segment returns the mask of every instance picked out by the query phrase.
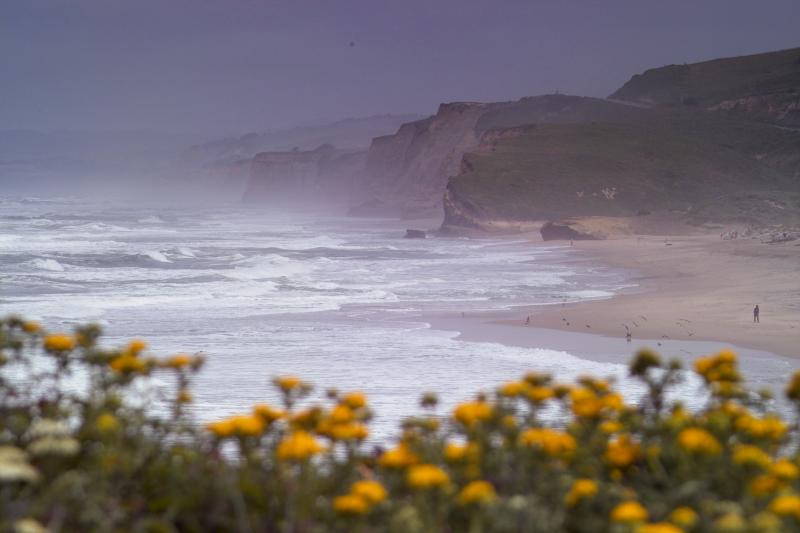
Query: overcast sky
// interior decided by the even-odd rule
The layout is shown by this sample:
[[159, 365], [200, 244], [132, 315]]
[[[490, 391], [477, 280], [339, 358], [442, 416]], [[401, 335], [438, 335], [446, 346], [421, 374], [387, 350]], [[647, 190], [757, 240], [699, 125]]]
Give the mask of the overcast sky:
[[176, 132], [233, 133], [346, 117], [388, 113], [433, 113], [439, 102], [459, 100], [495, 101], [554, 91], [605, 97], [635, 73], [656, 66], [800, 46], [800, 0], [241, 0], [0, 0], [0, 129], [111, 129], [152, 128]]

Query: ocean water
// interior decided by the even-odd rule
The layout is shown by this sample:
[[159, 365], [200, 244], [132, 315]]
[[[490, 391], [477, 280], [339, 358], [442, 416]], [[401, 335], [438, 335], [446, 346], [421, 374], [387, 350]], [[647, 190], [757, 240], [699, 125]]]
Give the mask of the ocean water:
[[276, 375], [295, 374], [314, 383], [320, 396], [327, 387], [367, 392], [377, 415], [373, 425], [379, 438], [391, 435], [402, 415], [414, 413], [421, 393], [439, 392], [444, 408], [530, 370], [549, 371], [566, 381], [584, 373], [617, 377], [624, 392], [634, 397], [641, 391], [626, 377], [624, 365], [588, 361], [560, 351], [459, 341], [455, 333], [430, 329], [425, 314], [442, 312], [471, 313], [529, 304], [555, 304], [589, 298], [607, 298], [627, 284], [623, 274], [576, 260], [569, 246], [532, 246], [524, 241], [435, 237], [423, 240], [403, 239], [405, 226], [401, 222], [294, 213], [265, 208], [149, 208], [59, 200], [0, 198], [0, 315], [19, 314], [42, 321], [52, 330], [92, 321], [103, 325], [109, 344], [144, 336], [156, 355], [203, 351], [208, 362], [194, 385], [193, 413], [200, 422], [247, 410], [252, 403], [277, 399], [269, 381]]

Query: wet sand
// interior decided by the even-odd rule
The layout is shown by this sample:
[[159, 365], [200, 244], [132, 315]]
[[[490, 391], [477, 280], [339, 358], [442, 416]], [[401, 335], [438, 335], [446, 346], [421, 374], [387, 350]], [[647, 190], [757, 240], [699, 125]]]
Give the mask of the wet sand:
[[[611, 298], [556, 305], [534, 306], [493, 313], [425, 317], [433, 328], [460, 332], [460, 339], [561, 350], [588, 359], [620, 363], [626, 362], [638, 347], [647, 346], [688, 361], [727, 346], [736, 348], [742, 356], [744, 369], [758, 385], [776, 385], [783, 382], [792, 370], [800, 367], [800, 331], [800, 247], [796, 242], [768, 245], [754, 239], [723, 241], [716, 235], [676, 237], [630, 237], [601, 241], [575, 241], [572, 260], [626, 270], [632, 287]], [[756, 303], [761, 307], [761, 322], [754, 325], [752, 311]], [[631, 334], [631, 343], [626, 340], [628, 330]], [[524, 324], [529, 315], [530, 325]]]

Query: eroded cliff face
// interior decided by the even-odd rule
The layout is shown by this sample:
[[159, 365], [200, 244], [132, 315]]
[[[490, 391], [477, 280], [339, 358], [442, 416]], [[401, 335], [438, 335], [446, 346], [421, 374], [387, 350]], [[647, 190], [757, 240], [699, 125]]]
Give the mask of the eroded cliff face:
[[477, 121], [491, 104], [469, 103], [451, 103], [441, 105], [436, 115], [426, 119], [406, 124], [400, 127], [396, 134], [375, 138], [370, 146], [364, 171], [354, 189], [351, 200], [352, 214], [419, 216], [441, 214], [441, 201], [448, 177], [458, 172], [462, 154], [478, 145], [478, 137], [475, 130]]
[[[796, 198], [800, 191], [800, 131], [750, 121], [743, 122], [714, 114], [674, 113], [661, 109], [639, 109], [637, 120], [610, 120], [606, 122], [538, 123], [523, 127], [485, 132], [479, 145], [463, 156], [460, 172], [449, 179], [443, 201], [444, 215], [442, 231], [456, 233], [475, 231], [502, 232], [528, 231], [548, 221], [589, 218], [591, 222], [583, 232], [594, 237], [621, 232], [624, 225], [656, 232], [663, 220], [695, 224], [710, 222], [760, 224], [790, 224], [800, 220], [800, 210], [791, 198]], [[615, 221], [613, 226], [598, 228], [598, 220]], [[659, 224], [645, 223], [658, 218]]]
[[327, 205], [346, 204], [349, 198], [354, 178], [362, 170], [367, 152], [360, 150], [338, 150], [330, 145], [324, 145], [314, 150], [306, 151], [263, 152], [256, 155], [250, 164], [248, 183], [243, 199], [247, 203], [265, 203], [286, 204], [323, 203]]

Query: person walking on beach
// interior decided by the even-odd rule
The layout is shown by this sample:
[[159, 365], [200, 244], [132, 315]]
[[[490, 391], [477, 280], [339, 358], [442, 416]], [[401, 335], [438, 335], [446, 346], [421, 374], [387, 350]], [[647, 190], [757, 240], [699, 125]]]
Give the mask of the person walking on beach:
[[753, 310], [753, 317], [754, 323], [759, 323], [760, 321], [760, 310], [758, 305], [756, 305]]

